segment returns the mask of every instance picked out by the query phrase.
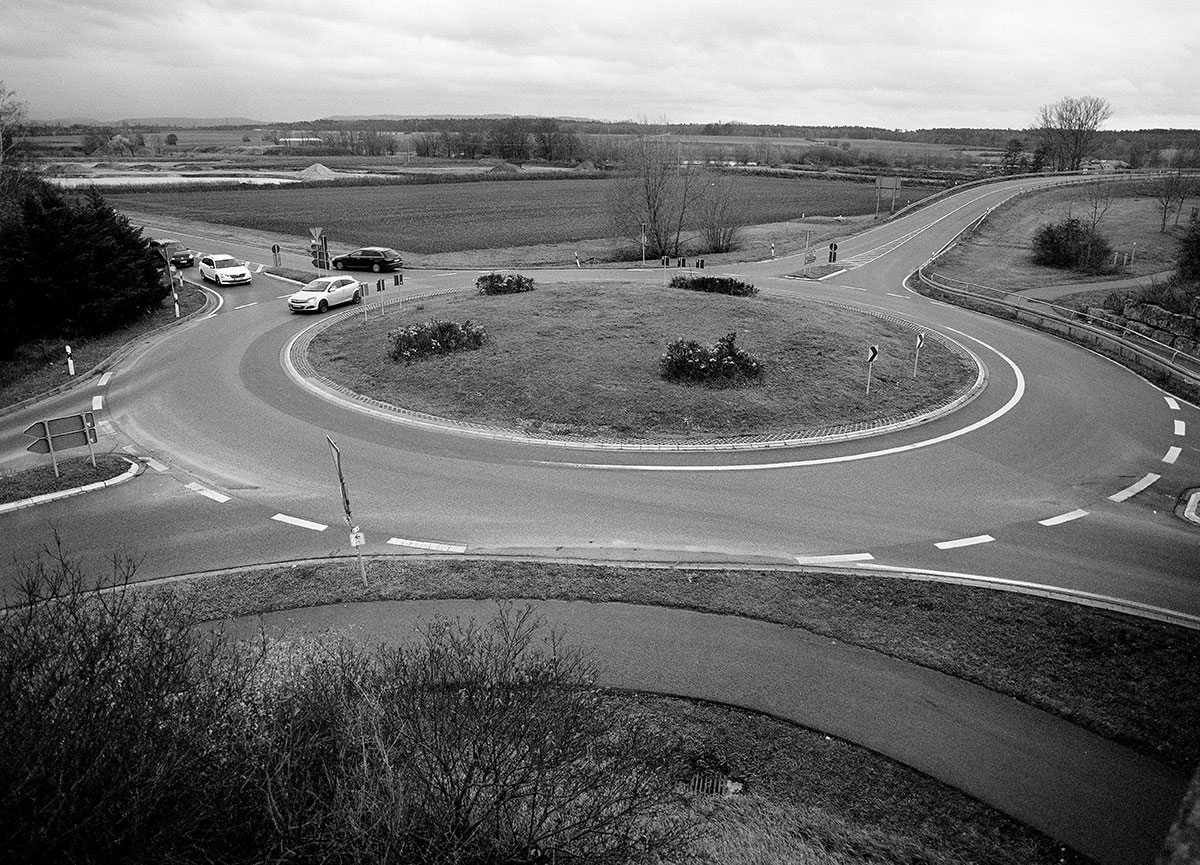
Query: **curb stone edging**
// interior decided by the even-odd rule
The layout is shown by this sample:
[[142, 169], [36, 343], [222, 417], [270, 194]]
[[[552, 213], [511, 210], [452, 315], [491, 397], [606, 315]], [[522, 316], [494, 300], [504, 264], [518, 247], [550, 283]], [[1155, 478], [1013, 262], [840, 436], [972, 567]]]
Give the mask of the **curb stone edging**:
[[131, 479], [142, 472], [144, 468], [142, 464], [128, 457], [121, 456], [129, 464], [129, 468], [122, 474], [104, 481], [99, 481], [80, 487], [45, 494], [12, 502], [0, 504], [0, 513], [10, 512], [71, 497], [93, 491], [118, 485]]

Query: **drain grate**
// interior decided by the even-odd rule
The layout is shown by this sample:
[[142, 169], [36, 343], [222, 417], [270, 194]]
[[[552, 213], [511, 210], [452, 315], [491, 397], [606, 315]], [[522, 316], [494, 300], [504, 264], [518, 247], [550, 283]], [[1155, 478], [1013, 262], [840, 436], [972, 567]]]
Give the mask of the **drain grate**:
[[689, 787], [692, 792], [701, 795], [718, 795], [724, 797], [728, 797], [740, 792], [743, 786], [740, 782], [727, 778], [716, 772], [699, 772], [692, 776]]

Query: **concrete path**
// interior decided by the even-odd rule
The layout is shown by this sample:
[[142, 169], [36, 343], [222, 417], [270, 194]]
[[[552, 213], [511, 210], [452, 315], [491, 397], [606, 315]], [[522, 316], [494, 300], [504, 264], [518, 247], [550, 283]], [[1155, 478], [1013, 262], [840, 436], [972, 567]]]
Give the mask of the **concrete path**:
[[1145, 288], [1155, 282], [1164, 283], [1172, 277], [1174, 270], [1160, 273], [1118, 280], [1105, 280], [1054, 285], [1018, 292], [1021, 297], [1047, 301], [1053, 301], [1064, 296], [1077, 293], [1095, 291], [1120, 291]]
[[[883, 655], [799, 630], [755, 620], [672, 609], [607, 603], [516, 601], [534, 604], [546, 623], [591, 652], [606, 685], [695, 698], [763, 712], [858, 743], [956, 787], [1105, 865], [1152, 864], [1172, 823], [1189, 781], [1185, 776], [1063, 720], [986, 689]], [[497, 610], [495, 601], [358, 602], [267, 614], [262, 620], [270, 633], [348, 633], [367, 643], [404, 640], [420, 621], [438, 617], [489, 620]], [[258, 617], [231, 622], [230, 628], [237, 636], [258, 633]]]

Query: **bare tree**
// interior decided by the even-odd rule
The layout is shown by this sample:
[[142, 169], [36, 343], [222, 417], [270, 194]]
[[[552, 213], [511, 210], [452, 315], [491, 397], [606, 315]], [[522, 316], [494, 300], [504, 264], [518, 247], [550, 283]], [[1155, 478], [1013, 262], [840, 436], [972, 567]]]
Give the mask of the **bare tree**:
[[741, 230], [747, 224], [747, 210], [744, 202], [738, 194], [733, 178], [726, 174], [709, 173], [707, 186], [702, 185], [703, 194], [698, 199], [699, 229], [705, 251], [716, 253], [729, 252], [737, 247]]
[[1034, 131], [1050, 156], [1055, 170], [1079, 170], [1083, 163], [1095, 153], [1099, 144], [1099, 131], [1101, 126], [1112, 114], [1112, 108], [1108, 101], [1100, 97], [1085, 96], [1081, 97], [1065, 97], [1056, 103], [1042, 106], [1036, 119]]
[[680, 156], [681, 151], [678, 141], [665, 135], [655, 135], [643, 132], [629, 144], [626, 154], [628, 176], [617, 184], [609, 201], [610, 216], [614, 235], [639, 244], [644, 235], [647, 254], [655, 257], [681, 254], [683, 228], [701, 192], [700, 172], [695, 166], [683, 163]]
[[4, 86], [4, 82], [0, 80], [0, 166], [3, 165], [5, 154], [13, 148], [17, 140], [19, 130], [24, 126], [26, 114], [24, 103], [17, 100], [14, 92], [9, 90]]
[[1161, 221], [1160, 232], [1165, 232], [1167, 227], [1167, 221], [1171, 212], [1175, 211], [1178, 219], [1178, 214], [1191, 189], [1191, 178], [1187, 177], [1180, 171], [1174, 171], [1163, 174], [1156, 186], [1155, 193], [1155, 200], [1161, 212]]

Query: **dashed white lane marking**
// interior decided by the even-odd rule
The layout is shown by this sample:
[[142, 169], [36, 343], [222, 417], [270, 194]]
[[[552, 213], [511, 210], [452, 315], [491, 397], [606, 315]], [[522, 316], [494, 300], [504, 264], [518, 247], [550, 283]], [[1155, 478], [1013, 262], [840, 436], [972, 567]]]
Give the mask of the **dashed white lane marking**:
[[945, 550], [987, 543], [996, 541], [994, 537], [985, 534], [985, 535], [976, 536], [935, 543], [935, 547], [942, 550]]
[[270, 517], [273, 520], [316, 531], [323, 531], [327, 529], [328, 525], [302, 519], [280, 513]]
[[106, 436], [115, 434], [115, 429], [110, 421], [103, 420], [97, 423], [97, 428], [100, 435]]
[[103, 387], [107, 386], [113, 375], [111, 371], [104, 374], [99, 380], [96, 387]]
[[1174, 464], [1180, 455], [1181, 453], [1181, 448], [1177, 446], [1172, 446], [1161, 461], [1168, 464]]
[[100, 395], [96, 395], [98, 396], [93, 397], [92, 404], [92, 410], [97, 411], [102, 410], [104, 398]]
[[199, 483], [193, 482], [186, 485], [186, 488], [196, 492], [219, 503], [223, 503], [229, 501], [230, 497], [202, 486]]
[[441, 552], [462, 553], [467, 549], [465, 545], [439, 543], [413, 540], [393, 537], [388, 540], [387, 544]]
[[1176, 411], [1180, 411], [1180, 404], [1175, 398], [1168, 396], [1163, 397], [1171, 410]]
[[162, 473], [169, 470], [168, 466], [152, 458], [147, 458], [146, 461], [147, 465], [157, 472]]
[[1112, 501], [1117, 502], [1121, 502], [1128, 499], [1147, 488], [1158, 480], [1161, 476], [1153, 473], [1149, 473], [1132, 485], [1121, 491], [1108, 497]]
[[1174, 420], [1174, 434], [1177, 436], [1186, 436], [1186, 422], [1182, 420]]
[[258, 302], [253, 302], [244, 304], [234, 307], [234, 310], [238, 310], [250, 307], [258, 304]]
[[1039, 521], [1039, 524], [1046, 526], [1055, 526], [1087, 516], [1089, 511], [1078, 509], [1073, 511], [1053, 517]]
[[911, 299], [911, 295], [906, 295], [891, 293], [887, 293], [887, 296], [892, 297], [904, 299]]
[[434, 274], [430, 274], [430, 276], [435, 278], [440, 277], [446, 277], [456, 275], [460, 272], [446, 272], [444, 273]]
[[869, 553], [853, 553], [851, 554], [842, 554], [807, 556], [795, 556], [796, 564], [805, 565], [811, 565], [832, 564], [846, 562], [870, 561], [875, 558]]
[[280, 295], [276, 296], [276, 299], [285, 299], [291, 296], [291, 294], [282, 294], [284, 295]]

